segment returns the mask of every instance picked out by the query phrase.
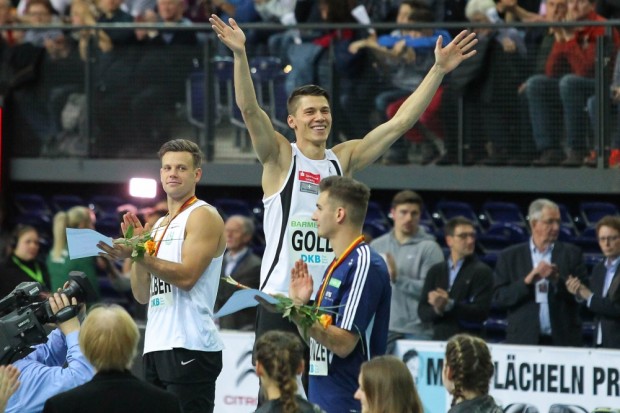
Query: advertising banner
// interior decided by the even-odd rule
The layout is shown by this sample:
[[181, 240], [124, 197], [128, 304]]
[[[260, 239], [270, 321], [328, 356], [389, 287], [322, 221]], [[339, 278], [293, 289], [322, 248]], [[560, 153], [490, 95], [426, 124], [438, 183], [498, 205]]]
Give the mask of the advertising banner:
[[[507, 412], [523, 413], [572, 412], [577, 413], [590, 412], [599, 407], [620, 408], [620, 351], [603, 349], [566, 348], [495, 344], [489, 346], [495, 367], [495, 373], [490, 386], [490, 393]], [[405, 361], [413, 375], [426, 413], [447, 412], [451, 402], [451, 397], [443, 387], [441, 376], [446, 342], [415, 341], [403, 340], [397, 343], [396, 355]], [[573, 406], [568, 410], [560, 409], [559, 404]]]

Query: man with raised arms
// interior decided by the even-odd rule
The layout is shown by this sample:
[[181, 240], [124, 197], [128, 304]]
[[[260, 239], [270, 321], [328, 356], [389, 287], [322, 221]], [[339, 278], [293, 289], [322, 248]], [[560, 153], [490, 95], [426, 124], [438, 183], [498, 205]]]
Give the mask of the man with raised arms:
[[[327, 92], [318, 86], [308, 84], [293, 91], [287, 102], [288, 117], [286, 122], [294, 132], [296, 141], [292, 144], [281, 134], [275, 130], [268, 115], [259, 106], [252, 81], [245, 46], [246, 36], [233, 19], [227, 24], [213, 14], [210, 21], [219, 39], [233, 52], [236, 101], [243, 116], [259, 161], [263, 166], [262, 180], [266, 245], [261, 272], [261, 290], [271, 294], [287, 294], [291, 270], [298, 258], [306, 262], [315, 285], [319, 284], [326, 269], [333, 259], [332, 248], [326, 240], [319, 239], [315, 226], [311, 219], [319, 193], [319, 183], [323, 178], [334, 175], [349, 176], [374, 162], [401, 136], [412, 127], [426, 108], [446, 74], [455, 68], [463, 61], [476, 53], [473, 48], [477, 41], [474, 34], [463, 30], [447, 47], [442, 47], [441, 36], [437, 41], [435, 50], [436, 62], [415, 92], [406, 100], [393, 118], [371, 131], [364, 138], [341, 143], [329, 150], [325, 146], [331, 129], [332, 117]], [[259, 307], [257, 318], [257, 337], [267, 330], [277, 329], [296, 331], [295, 327], [277, 314], [271, 314]]]

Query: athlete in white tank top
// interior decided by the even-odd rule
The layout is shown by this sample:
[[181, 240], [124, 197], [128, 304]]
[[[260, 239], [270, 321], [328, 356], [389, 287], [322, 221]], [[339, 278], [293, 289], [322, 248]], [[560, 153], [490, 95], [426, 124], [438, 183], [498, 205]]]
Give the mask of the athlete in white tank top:
[[278, 293], [288, 295], [290, 272], [297, 260], [301, 259], [307, 263], [315, 285], [320, 285], [324, 272], [335, 256], [327, 240], [318, 237], [315, 224], [310, 217], [316, 208], [320, 180], [328, 176], [342, 175], [342, 169], [339, 161], [332, 151], [327, 149], [323, 160], [312, 160], [303, 155], [294, 142], [292, 145], [293, 157], [288, 175], [279, 191], [275, 194], [263, 200], [264, 206], [264, 227], [266, 244], [261, 271], [261, 290], [271, 294]]

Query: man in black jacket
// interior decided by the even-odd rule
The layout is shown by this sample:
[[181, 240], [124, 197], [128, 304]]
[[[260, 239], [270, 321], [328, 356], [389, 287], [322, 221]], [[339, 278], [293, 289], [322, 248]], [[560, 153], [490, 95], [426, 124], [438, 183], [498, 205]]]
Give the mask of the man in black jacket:
[[594, 267], [589, 282], [589, 287], [583, 284], [576, 277], [569, 277], [566, 283], [567, 289], [586, 305], [595, 316], [596, 330], [594, 337], [594, 344], [598, 347], [613, 348], [620, 349], [620, 265], [620, 218], [616, 216], [605, 216], [597, 223], [596, 230], [599, 245], [605, 258]]
[[434, 265], [427, 273], [418, 308], [418, 313], [422, 321], [433, 323], [433, 340], [446, 340], [455, 334], [468, 331], [467, 323], [482, 323], [487, 317], [491, 306], [493, 279], [491, 268], [479, 261], [474, 253], [476, 238], [475, 228], [471, 221], [463, 217], [454, 217], [445, 225], [446, 242], [450, 249], [450, 254], [446, 261]]
[[509, 247], [500, 253], [495, 269], [495, 278], [494, 299], [498, 306], [506, 309], [508, 322], [506, 343], [516, 344], [570, 346], [582, 347], [581, 320], [579, 316], [579, 304], [575, 298], [567, 289], [565, 283], [571, 275], [583, 280], [587, 277], [581, 249], [573, 245], [557, 241], [561, 220], [559, 207], [548, 199], [537, 199], [529, 206], [529, 218], [532, 236], [528, 242]]

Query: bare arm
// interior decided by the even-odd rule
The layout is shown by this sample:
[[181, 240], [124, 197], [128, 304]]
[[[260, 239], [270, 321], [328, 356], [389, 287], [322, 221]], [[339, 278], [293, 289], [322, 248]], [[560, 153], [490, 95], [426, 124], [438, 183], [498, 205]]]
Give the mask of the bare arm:
[[[307, 335], [324, 346], [339, 357], [342, 358], [346, 358], [355, 348], [359, 340], [359, 335], [344, 329], [332, 325], [325, 329], [317, 322], [312, 327], [308, 328]], [[302, 328], [298, 325], [298, 330], [303, 337], [304, 332]]]
[[[165, 281], [187, 291], [191, 290], [213, 258], [220, 256], [224, 251], [226, 242], [223, 233], [224, 224], [221, 217], [214, 208], [209, 206], [195, 209], [188, 219], [182, 250], [182, 262], [178, 263], [147, 255], [136, 260], [132, 267], [131, 284], [134, 296], [139, 303], [146, 303], [149, 299], [150, 278], [152, 274]], [[103, 250], [102, 256], [108, 255], [116, 259], [125, 259], [131, 256], [132, 249], [116, 243], [112, 246], [100, 243], [99, 248]], [[137, 218], [134, 223], [137, 233], [143, 230]]]
[[[358, 335], [347, 330], [331, 325], [326, 329], [317, 321], [305, 331], [300, 325], [299, 320], [293, 319], [298, 328], [301, 336], [307, 341], [307, 337], [311, 337], [341, 358], [347, 357], [355, 348], [359, 339]], [[297, 304], [307, 304], [311, 296], [313, 289], [313, 281], [308, 271], [307, 264], [300, 260], [298, 260], [291, 272], [291, 282], [289, 286], [289, 297]]]
[[232, 17], [228, 25], [215, 15], [211, 15], [210, 22], [219, 39], [234, 53], [234, 81], [236, 102], [241, 112], [250, 135], [254, 149], [260, 162], [265, 166], [265, 172], [262, 183], [270, 185], [275, 176], [279, 176], [288, 169], [292, 156], [287, 139], [275, 130], [269, 117], [259, 105], [252, 80], [245, 47], [245, 35]]
[[[191, 290], [213, 258], [220, 256], [225, 250], [225, 239], [223, 233], [224, 224], [221, 217], [214, 208], [209, 206], [195, 209], [191, 214], [187, 222], [185, 238], [183, 242], [182, 253], [182, 262], [178, 263], [147, 255], [136, 261], [135, 267], [140, 267], [135, 272], [143, 270], [156, 276], [162, 280], [186, 291]], [[144, 287], [142, 278], [141, 288]]]
[[442, 47], [442, 36], [438, 37], [435, 49], [436, 62], [422, 82], [415, 91], [402, 105], [394, 117], [370, 132], [362, 140], [353, 140], [342, 143], [334, 147], [334, 151], [340, 160], [347, 175], [364, 168], [376, 160], [401, 136], [414, 125], [428, 106], [446, 74], [454, 69], [464, 60], [474, 55], [477, 51], [471, 50], [477, 42], [474, 34], [463, 31], [446, 47]]

